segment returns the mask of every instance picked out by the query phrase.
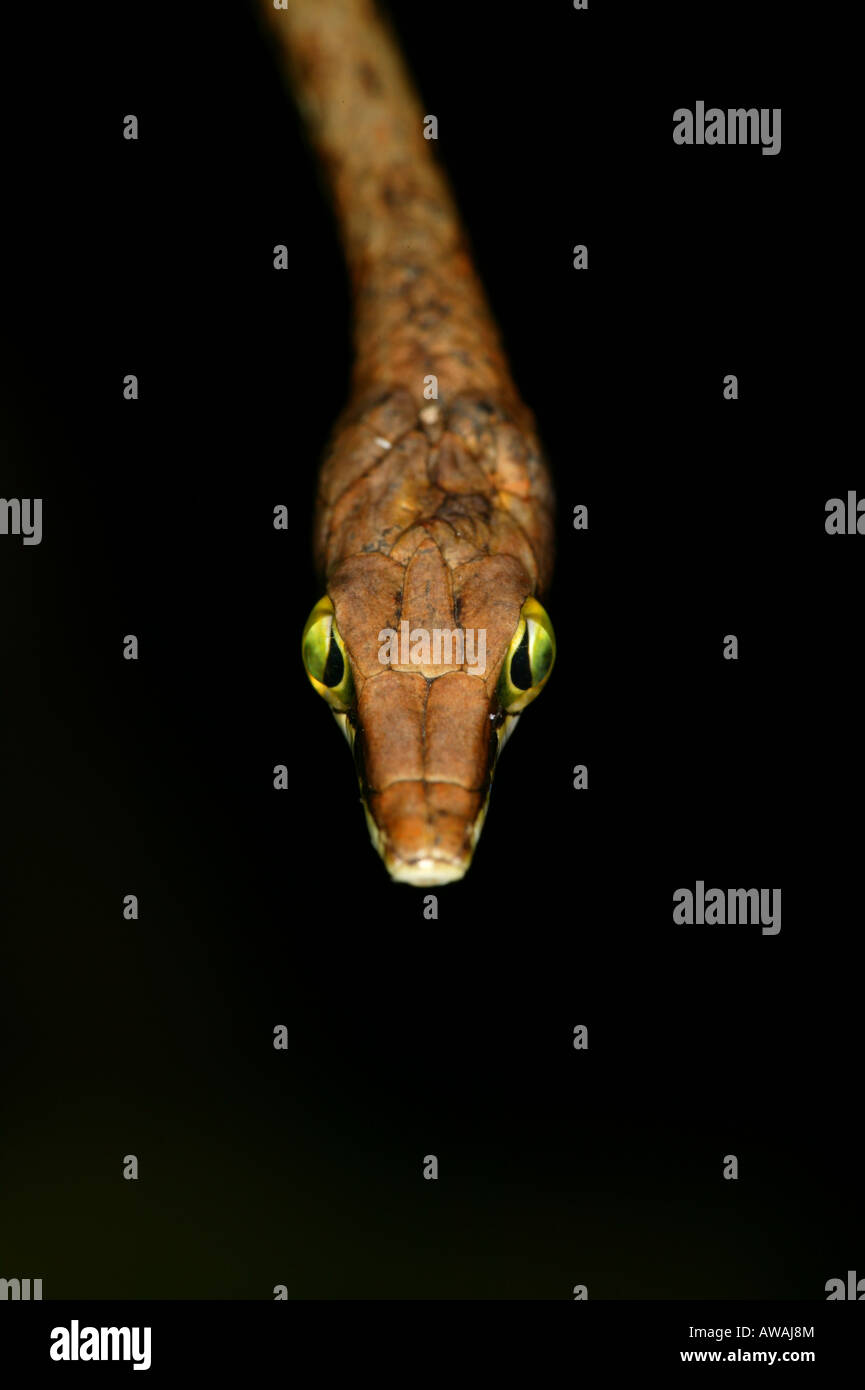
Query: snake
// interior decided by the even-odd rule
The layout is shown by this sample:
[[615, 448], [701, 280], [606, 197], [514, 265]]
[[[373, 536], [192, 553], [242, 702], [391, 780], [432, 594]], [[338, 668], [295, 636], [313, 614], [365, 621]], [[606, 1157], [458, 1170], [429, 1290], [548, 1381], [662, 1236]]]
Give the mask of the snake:
[[554, 554], [555, 494], [533, 415], [518, 394], [445, 172], [437, 155], [438, 117], [424, 110], [387, 17], [371, 0], [258, 0], [276, 62], [299, 111], [331, 199], [351, 286], [354, 355], [348, 401], [333, 428], [320, 465], [313, 523], [313, 553], [323, 589], [303, 628], [301, 647], [307, 678], [334, 715], [351, 747], [370, 838], [392, 880], [422, 888], [455, 882], [466, 875], [484, 823], [497, 759], [521, 716], [548, 681], [557, 653], [553, 624], [541, 601], [550, 583]]

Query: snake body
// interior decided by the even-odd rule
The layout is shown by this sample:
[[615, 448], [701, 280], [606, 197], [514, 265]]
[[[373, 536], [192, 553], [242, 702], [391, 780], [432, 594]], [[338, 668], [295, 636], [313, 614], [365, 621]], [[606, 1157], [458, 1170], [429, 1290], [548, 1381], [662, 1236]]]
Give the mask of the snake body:
[[[544, 635], [524, 605], [549, 582], [553, 555], [553, 491], [531, 414], [518, 396], [448, 185], [436, 159], [425, 113], [411, 84], [396, 43], [370, 0], [262, 0], [284, 70], [330, 187], [353, 289], [355, 356], [350, 399], [333, 432], [320, 472], [314, 527], [315, 554], [327, 594], [305, 632], [309, 678], [330, 701], [353, 747], [371, 836], [393, 879], [422, 886], [449, 882], [465, 873], [482, 825], [498, 749], [519, 715], [500, 695], [515, 643]], [[485, 666], [441, 658], [381, 661], [383, 632], [484, 632]], [[313, 640], [320, 629], [326, 644], [316, 672]]]

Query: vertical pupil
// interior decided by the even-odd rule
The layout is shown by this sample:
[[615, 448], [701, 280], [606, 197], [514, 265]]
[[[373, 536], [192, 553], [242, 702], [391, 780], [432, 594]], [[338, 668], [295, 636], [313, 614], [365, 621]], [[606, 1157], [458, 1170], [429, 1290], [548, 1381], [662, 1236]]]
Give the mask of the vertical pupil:
[[530, 689], [534, 683], [531, 670], [529, 651], [529, 627], [527, 622], [522, 637], [511, 658], [510, 673], [511, 684], [516, 688], [524, 691]]
[[343, 680], [345, 668], [343, 657], [338, 644], [331, 633], [329, 648], [322, 678], [322, 684], [329, 688], [338, 687]]

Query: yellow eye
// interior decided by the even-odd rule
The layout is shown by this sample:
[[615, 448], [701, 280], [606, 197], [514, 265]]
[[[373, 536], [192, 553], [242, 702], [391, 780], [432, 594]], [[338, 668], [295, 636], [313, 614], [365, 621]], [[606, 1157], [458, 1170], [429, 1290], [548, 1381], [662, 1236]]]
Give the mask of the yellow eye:
[[333, 604], [326, 595], [315, 605], [305, 625], [302, 640], [302, 656], [307, 675], [314, 688], [336, 711], [349, 712], [354, 700], [354, 690], [350, 664], [344, 644], [335, 624]]
[[498, 683], [498, 698], [501, 708], [508, 713], [518, 713], [535, 699], [547, 681], [555, 661], [556, 645], [552, 623], [545, 609], [535, 598], [529, 597], [522, 606], [519, 624], [504, 661]]

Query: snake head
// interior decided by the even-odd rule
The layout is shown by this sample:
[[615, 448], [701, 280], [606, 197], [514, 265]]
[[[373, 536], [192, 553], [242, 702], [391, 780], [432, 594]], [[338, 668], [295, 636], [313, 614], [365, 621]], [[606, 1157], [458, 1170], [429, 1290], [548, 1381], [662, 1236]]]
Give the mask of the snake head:
[[[546, 684], [556, 655], [552, 624], [540, 603], [531, 595], [508, 596], [507, 585], [495, 586], [485, 615], [474, 601], [478, 595], [464, 589], [460, 612], [423, 613], [449, 621], [449, 627], [431, 626], [400, 616], [402, 591], [381, 594], [389, 606], [376, 602], [377, 585], [358, 588], [358, 572], [368, 581], [376, 566], [358, 563], [330, 580], [329, 593], [314, 607], [303, 632], [303, 661], [312, 686], [329, 704], [353, 750], [370, 836], [393, 880], [420, 887], [443, 885], [464, 877], [483, 827], [496, 759], [522, 712]], [[355, 559], [389, 563], [381, 556]]]

